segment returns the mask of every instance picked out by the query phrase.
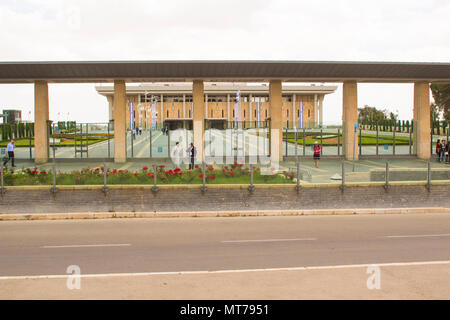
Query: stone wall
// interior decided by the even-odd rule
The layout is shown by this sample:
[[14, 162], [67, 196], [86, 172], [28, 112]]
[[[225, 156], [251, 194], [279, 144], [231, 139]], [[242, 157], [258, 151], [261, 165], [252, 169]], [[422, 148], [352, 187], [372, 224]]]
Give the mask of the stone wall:
[[209, 211], [264, 210], [328, 209], [383, 208], [450, 207], [450, 185], [434, 185], [429, 192], [425, 185], [393, 186], [386, 191], [383, 186], [348, 186], [343, 192], [338, 186], [318, 187], [304, 187], [298, 194], [294, 186], [257, 186], [254, 192], [250, 193], [245, 186], [239, 187], [210, 187], [206, 192], [202, 193], [200, 187], [172, 187], [162, 188], [155, 194], [150, 187], [134, 187], [112, 188], [105, 194], [98, 188], [81, 188], [63, 189], [54, 194], [47, 189], [40, 188], [32, 189], [9, 188], [0, 200], [0, 213], [58, 213], [81, 212], [164, 212]]

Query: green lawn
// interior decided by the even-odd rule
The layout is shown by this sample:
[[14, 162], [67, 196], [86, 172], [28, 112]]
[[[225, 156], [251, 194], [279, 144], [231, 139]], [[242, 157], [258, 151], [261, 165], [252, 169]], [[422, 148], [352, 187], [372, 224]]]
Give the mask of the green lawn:
[[[88, 141], [88, 145], [92, 145], [97, 143], [100, 142], [108, 140], [107, 136], [91, 136]], [[30, 146], [30, 140], [28, 139], [18, 139], [13, 141], [15, 141], [15, 146], [19, 148], [26, 148]], [[73, 139], [66, 139], [63, 141], [55, 144], [56, 147], [71, 147], [75, 146], [75, 140]], [[0, 144], [0, 148], [6, 148], [6, 147], [10, 141], [9, 140], [7, 141], [1, 141]], [[53, 146], [53, 142], [51, 137], [48, 145]], [[81, 145], [81, 141], [77, 140], [76, 146], [80, 146]], [[31, 146], [34, 147], [34, 139], [32, 139], [31, 142]], [[83, 145], [86, 145], [86, 140], [83, 140]]]
[[[322, 142], [324, 146], [336, 146], [338, 141], [338, 134], [333, 135], [328, 133], [324, 133], [324, 137]], [[361, 145], [376, 145], [376, 134], [362, 134], [361, 141]], [[307, 132], [306, 135], [313, 138], [305, 139], [305, 145], [313, 145], [317, 141], [320, 143], [321, 140], [320, 133], [314, 132]], [[393, 137], [391, 136], [379, 135], [378, 142], [379, 145], [385, 145], [383, 144], [393, 145]], [[409, 137], [401, 136], [396, 136], [395, 141], [396, 145], [409, 145]], [[283, 141], [286, 141], [290, 143], [295, 144], [295, 133], [288, 133], [287, 138], [285, 132], [283, 135]], [[303, 134], [299, 132], [298, 137], [298, 145], [303, 145]], [[343, 140], [341, 133], [340, 138], [341, 145]], [[357, 138], [359, 140], [359, 134]]]

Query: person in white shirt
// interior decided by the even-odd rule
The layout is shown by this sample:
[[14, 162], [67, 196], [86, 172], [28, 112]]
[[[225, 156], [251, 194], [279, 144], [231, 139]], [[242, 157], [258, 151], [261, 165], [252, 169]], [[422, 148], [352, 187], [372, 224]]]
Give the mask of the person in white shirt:
[[178, 168], [180, 167], [181, 149], [179, 143], [180, 142], [176, 142], [176, 145], [173, 150], [172, 154], [173, 158], [172, 158], [176, 166], [176, 168]]
[[14, 144], [14, 140], [10, 140], [12, 141], [7, 145], [7, 148], [8, 158], [5, 158], [3, 165], [5, 166], [7, 162], [11, 160], [12, 162], [12, 167], [15, 167], [14, 162], [14, 151], [16, 147]]

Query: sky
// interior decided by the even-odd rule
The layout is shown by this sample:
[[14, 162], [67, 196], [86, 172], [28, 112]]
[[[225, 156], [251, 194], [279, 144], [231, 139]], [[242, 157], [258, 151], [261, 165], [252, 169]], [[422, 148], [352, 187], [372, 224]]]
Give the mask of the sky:
[[[404, 62], [450, 62], [450, 0], [384, 0], [370, 1], [344, 0], [276, 0], [272, 1], [238, 0], [217, 1], [191, 0], [187, 1], [121, 0], [0, 0], [0, 61], [53, 61], [150, 60], [287, 60], [310, 61], [381, 61]], [[74, 120], [81, 122], [108, 122], [107, 100], [95, 92], [95, 84], [49, 84], [50, 118], [57, 121]], [[398, 113], [401, 119], [412, 119], [413, 84], [358, 84], [358, 106], [370, 105]], [[32, 85], [0, 85], [0, 109], [17, 108], [22, 110], [24, 120], [33, 120], [34, 90]], [[338, 83], [338, 91], [326, 97], [324, 103], [324, 123], [340, 123], [342, 116], [342, 85]]]

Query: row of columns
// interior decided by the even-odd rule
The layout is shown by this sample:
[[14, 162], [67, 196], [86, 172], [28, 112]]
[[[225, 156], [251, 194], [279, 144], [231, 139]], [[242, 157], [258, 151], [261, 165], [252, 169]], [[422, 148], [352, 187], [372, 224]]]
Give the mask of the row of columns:
[[[414, 86], [414, 149], [419, 159], [429, 159], [431, 146], [430, 135], [430, 105], [429, 82], [417, 82]], [[47, 162], [49, 157], [49, 134], [48, 130], [49, 110], [48, 82], [44, 81], [35, 81], [35, 162], [40, 163]], [[346, 159], [359, 159], [358, 151], [359, 151], [355, 127], [358, 123], [357, 94], [357, 81], [344, 81], [343, 86], [343, 152]], [[127, 104], [125, 80], [115, 80], [114, 85], [114, 106], [113, 110], [114, 126], [114, 158], [116, 162], [126, 162], [126, 112]], [[283, 159], [282, 136], [282, 80], [271, 80], [269, 88], [270, 114], [271, 123], [270, 132], [271, 137], [270, 142], [271, 156], [273, 161], [279, 161]], [[193, 83], [193, 128], [194, 144], [197, 150], [197, 158], [202, 161], [204, 152], [204, 131], [205, 105], [204, 82], [196, 79]], [[319, 101], [320, 117], [322, 117], [322, 101]], [[356, 148], [353, 142], [356, 141]]]

